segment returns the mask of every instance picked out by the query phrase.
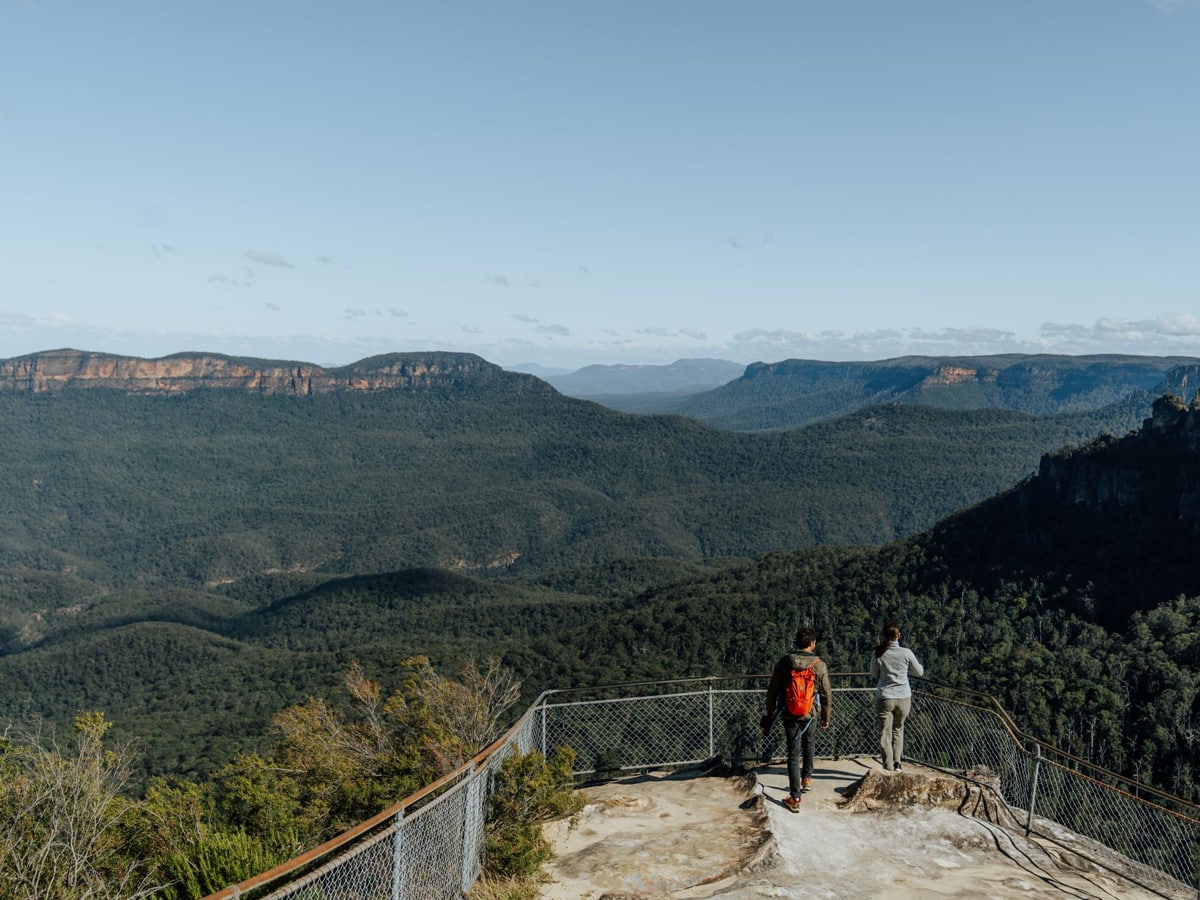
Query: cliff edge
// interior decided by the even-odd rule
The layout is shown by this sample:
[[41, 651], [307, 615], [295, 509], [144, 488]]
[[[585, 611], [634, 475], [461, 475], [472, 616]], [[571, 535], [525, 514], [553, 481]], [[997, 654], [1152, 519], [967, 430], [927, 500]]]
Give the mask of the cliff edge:
[[531, 376], [509, 373], [475, 355], [443, 352], [399, 353], [371, 357], [342, 367], [325, 368], [311, 363], [240, 358], [208, 353], [181, 353], [155, 359], [148, 359], [61, 348], [0, 361], [0, 391], [36, 394], [45, 394], [71, 389], [104, 388], [139, 394], [176, 394], [203, 388], [232, 389], [267, 395], [305, 396], [342, 391], [416, 390], [483, 382], [520, 382], [527, 388], [537, 385], [551, 392], [551, 388]]

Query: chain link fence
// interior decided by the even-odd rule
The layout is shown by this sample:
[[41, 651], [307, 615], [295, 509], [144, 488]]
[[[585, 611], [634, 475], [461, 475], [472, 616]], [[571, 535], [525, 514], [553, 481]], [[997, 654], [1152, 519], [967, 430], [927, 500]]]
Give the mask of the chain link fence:
[[[547, 757], [564, 745], [575, 751], [577, 776], [597, 781], [644, 769], [683, 768], [718, 762], [748, 769], [786, 755], [781, 727], [764, 739], [760, 727], [767, 677], [751, 676], [631, 684], [543, 693], [504, 737], [466, 766], [314, 851], [204, 900], [431, 900], [461, 898], [478, 877], [482, 865], [487, 807], [496, 772], [510, 752], [537, 750]], [[905, 758], [990, 786], [1028, 833], [1054, 841], [1065, 827], [1094, 847], [1095, 863], [1117, 853], [1145, 886], [1175, 897], [1183, 884], [1193, 896], [1200, 877], [1197, 843], [1200, 807], [1097, 767], [1022, 734], [992, 697], [917, 679], [912, 714], [906, 726]], [[873, 688], [863, 673], [832, 674], [834, 695], [831, 727], [816, 734], [818, 757], [879, 756]]]

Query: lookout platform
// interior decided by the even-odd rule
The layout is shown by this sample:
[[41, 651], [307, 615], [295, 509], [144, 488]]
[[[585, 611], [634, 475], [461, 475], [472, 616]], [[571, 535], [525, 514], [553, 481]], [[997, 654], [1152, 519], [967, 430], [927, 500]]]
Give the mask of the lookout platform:
[[798, 813], [789, 812], [781, 802], [787, 791], [786, 767], [777, 761], [738, 775], [690, 772], [644, 774], [582, 789], [589, 802], [572, 830], [557, 824], [550, 834], [558, 856], [545, 870], [551, 880], [540, 895], [548, 900], [672, 900], [776, 898], [889, 898], [893, 900], [971, 896], [1005, 900], [1074, 897], [1137, 900], [1196, 896], [1185, 885], [1148, 888], [1135, 867], [1125, 867], [1106, 850], [1060, 828], [1053, 839], [1025, 837], [1023, 826], [977, 785], [906, 762], [904, 772], [891, 775], [881, 772], [877, 759], [861, 758], [818, 759], [811, 789]]

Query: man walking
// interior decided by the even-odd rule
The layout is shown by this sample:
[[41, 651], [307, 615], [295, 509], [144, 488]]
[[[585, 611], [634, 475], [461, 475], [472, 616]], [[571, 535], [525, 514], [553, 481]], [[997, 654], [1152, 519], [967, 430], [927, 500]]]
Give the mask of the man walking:
[[[815, 654], [816, 634], [812, 628], [805, 627], [796, 632], [793, 649], [781, 658], [775, 666], [767, 689], [766, 714], [763, 720], [764, 731], [768, 731], [778, 712], [782, 720], [786, 737], [789, 794], [783, 804], [792, 812], [799, 812], [802, 793], [810, 788], [814, 764], [815, 724], [818, 720], [822, 729], [828, 728], [831, 710], [831, 688], [826, 664]], [[807, 689], [808, 701], [802, 696]], [[805, 710], [806, 702], [811, 702], [811, 706]], [[789, 688], [793, 696], [789, 699]]]

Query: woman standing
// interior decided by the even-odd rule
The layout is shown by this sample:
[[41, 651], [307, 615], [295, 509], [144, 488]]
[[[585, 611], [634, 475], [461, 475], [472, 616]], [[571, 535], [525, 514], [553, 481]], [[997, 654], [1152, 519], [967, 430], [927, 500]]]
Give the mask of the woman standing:
[[911, 710], [911, 689], [908, 678], [910, 673], [919, 677], [924, 674], [924, 669], [911, 650], [899, 645], [900, 629], [896, 623], [887, 623], [882, 630], [883, 642], [875, 647], [869, 674], [877, 679], [876, 694], [876, 706], [881, 734], [882, 762], [884, 772], [900, 771], [904, 745], [904, 723]]

